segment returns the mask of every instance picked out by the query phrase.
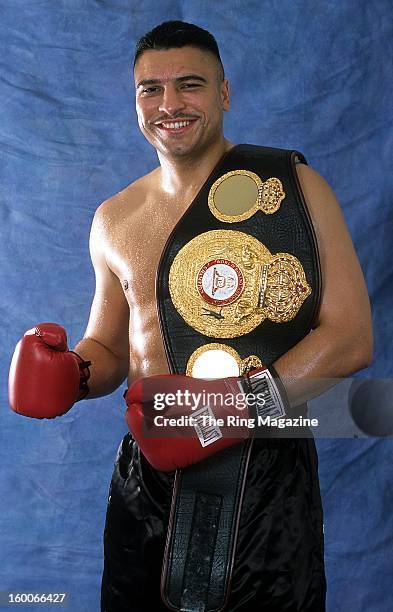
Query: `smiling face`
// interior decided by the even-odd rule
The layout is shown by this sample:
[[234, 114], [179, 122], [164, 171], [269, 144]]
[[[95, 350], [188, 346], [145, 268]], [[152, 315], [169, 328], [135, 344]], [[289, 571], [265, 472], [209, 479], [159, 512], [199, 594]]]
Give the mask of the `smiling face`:
[[190, 46], [165, 50], [147, 50], [139, 57], [134, 70], [136, 93], [136, 107], [140, 129], [148, 141], [165, 157], [174, 159], [203, 151], [219, 139], [223, 139], [223, 112], [229, 110], [229, 92], [228, 81], [222, 78], [222, 73], [219, 63], [212, 53]]

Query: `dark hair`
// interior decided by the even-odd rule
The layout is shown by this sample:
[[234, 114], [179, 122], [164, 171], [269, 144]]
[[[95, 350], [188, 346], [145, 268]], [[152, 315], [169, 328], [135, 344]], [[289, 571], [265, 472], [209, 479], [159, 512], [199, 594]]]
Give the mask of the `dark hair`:
[[205, 51], [212, 53], [218, 61], [222, 70], [222, 77], [224, 77], [224, 70], [217, 43], [213, 35], [206, 30], [193, 24], [181, 21], [168, 21], [160, 24], [140, 38], [136, 46], [134, 61], [134, 67], [139, 57], [147, 50], [164, 50], [174, 48], [181, 48], [185, 46], [193, 46]]

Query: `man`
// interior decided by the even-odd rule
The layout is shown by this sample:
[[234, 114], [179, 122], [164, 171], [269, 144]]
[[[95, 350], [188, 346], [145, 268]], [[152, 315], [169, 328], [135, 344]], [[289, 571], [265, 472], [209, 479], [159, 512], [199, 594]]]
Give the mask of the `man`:
[[[264, 356], [251, 371], [264, 372], [269, 361], [269, 383], [278, 398], [273, 408], [298, 415], [297, 407], [326, 390], [331, 379], [347, 376], [371, 363], [372, 343], [370, 308], [363, 276], [338, 204], [328, 184], [298, 156], [292, 183], [282, 171], [287, 195], [291, 188], [304, 228], [296, 227], [307, 238], [311, 253], [268, 251], [265, 247], [267, 276], [277, 253], [295, 266], [299, 279], [294, 290], [303, 294], [291, 317], [265, 320], [251, 329], [244, 292], [230, 333], [215, 332], [230, 300], [220, 302], [208, 296], [196, 323], [175, 296], [187, 261], [182, 259], [177, 273], [175, 262], [193, 246], [191, 261], [199, 255], [198, 237], [245, 241], [250, 234], [250, 250], [241, 245], [243, 260], [253, 247], [262, 212], [233, 215], [215, 209], [214, 189], [218, 189], [226, 162], [244, 153], [223, 137], [223, 113], [229, 110], [229, 87], [214, 38], [207, 31], [183, 22], [165, 22], [143, 37], [138, 44], [134, 68], [138, 122], [142, 133], [158, 152], [159, 166], [98, 207], [92, 225], [90, 247], [96, 278], [96, 289], [86, 333], [73, 352], [67, 350], [65, 333], [53, 324], [42, 324], [27, 334], [15, 353], [10, 375], [10, 399], [13, 409], [28, 416], [53, 417], [69, 410], [75, 400], [110, 394], [128, 376], [127, 419], [134, 437], [127, 433], [120, 446], [110, 490], [105, 537], [105, 563], [102, 590], [102, 612], [167, 610], [160, 596], [160, 581], [175, 469], [195, 464], [204, 466], [216, 443], [195, 451], [198, 456], [186, 457], [194, 440], [182, 434], [160, 446], [160, 435], [143, 429], [153, 391], [202, 387], [194, 378], [156, 378], [163, 374], [185, 373], [184, 364], [176, 366], [176, 341], [191, 360], [186, 343], [208, 350], [208, 338], [235, 338], [219, 342], [224, 352], [252, 359]], [[232, 550], [233, 573], [228, 570], [224, 586], [226, 611], [324, 611], [325, 583], [323, 560], [322, 512], [317, 477], [317, 460], [313, 439], [278, 439], [274, 437], [256, 439], [242, 477], [245, 484], [232, 512], [239, 522]], [[176, 609], [206, 610], [211, 592], [211, 562], [218, 548], [208, 548], [207, 587], [181, 569], [181, 602]], [[186, 556], [182, 560], [197, 576], [204, 562], [198, 554], [218, 532], [198, 517], [206, 535], [200, 539], [190, 530], [196, 562]], [[258, 197], [272, 178], [277, 207], [267, 211], [264, 227], [292, 210], [276, 177], [270, 177], [261, 184]], [[228, 291], [243, 282], [243, 273], [227, 256], [214, 259], [214, 274], [223, 277], [229, 268], [233, 273]], [[187, 225], [196, 203], [209, 188], [210, 226], [199, 228], [200, 215]], [[277, 238], [296, 243], [295, 229], [286, 217], [275, 231], [265, 229], [265, 245]], [[170, 551], [166, 556], [162, 597], [171, 606], [170, 579]], [[313, 305], [300, 333], [296, 325], [308, 303]], [[250, 338], [256, 338], [253, 353], [238, 349]], [[201, 514], [220, 516], [207, 499]], [[260, 154], [258, 147], [245, 149], [250, 158]], [[271, 150], [262, 152], [268, 160], [281, 154]], [[281, 339], [273, 352], [269, 352], [279, 331]], [[173, 240], [180, 235], [182, 247], [173, 248]], [[260, 330], [273, 330], [264, 337], [254, 335]], [[243, 172], [243, 165], [237, 165], [231, 176]], [[314, 274], [315, 287], [305, 282]], [[184, 228], [192, 233], [183, 240]], [[177, 405], [172, 413], [183, 414]], [[203, 291], [204, 276], [197, 290]], [[307, 206], [302, 208], [301, 191]], [[168, 263], [168, 249], [174, 252]]]

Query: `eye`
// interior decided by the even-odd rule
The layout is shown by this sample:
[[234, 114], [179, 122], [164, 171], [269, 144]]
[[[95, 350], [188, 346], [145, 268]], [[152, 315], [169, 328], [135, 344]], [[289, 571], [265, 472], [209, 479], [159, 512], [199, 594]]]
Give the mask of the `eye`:
[[159, 91], [159, 87], [157, 86], [149, 86], [151, 87], [147, 87], [141, 90], [141, 94], [146, 95], [153, 94]]
[[201, 86], [201, 84], [196, 82], [194, 83], [183, 83], [181, 86], [181, 88], [186, 89], [192, 88], [196, 88], [200, 86]]

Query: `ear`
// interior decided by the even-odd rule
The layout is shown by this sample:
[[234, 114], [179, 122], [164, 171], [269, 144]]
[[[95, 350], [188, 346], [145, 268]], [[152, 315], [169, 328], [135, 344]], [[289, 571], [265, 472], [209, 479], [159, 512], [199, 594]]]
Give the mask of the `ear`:
[[224, 111], [229, 111], [230, 107], [230, 88], [228, 79], [223, 79], [220, 87], [220, 91], [222, 103], [222, 107]]

